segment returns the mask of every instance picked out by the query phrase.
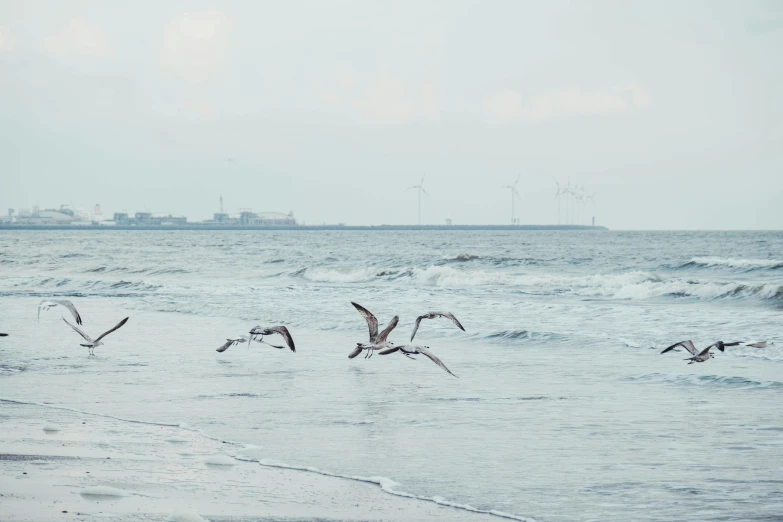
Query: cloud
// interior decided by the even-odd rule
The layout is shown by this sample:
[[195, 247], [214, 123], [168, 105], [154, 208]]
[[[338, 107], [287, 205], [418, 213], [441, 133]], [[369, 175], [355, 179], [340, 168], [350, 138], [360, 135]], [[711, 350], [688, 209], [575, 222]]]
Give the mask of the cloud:
[[76, 17], [71, 20], [61, 31], [45, 40], [44, 45], [47, 52], [58, 55], [67, 54], [78, 54], [97, 57], [107, 56], [110, 52], [108, 41], [99, 27], [90, 23], [82, 17]]
[[223, 61], [227, 48], [232, 26], [230, 19], [223, 12], [212, 10], [208, 10], [181, 14], [170, 22], [165, 29], [162, 53], [162, 63], [167, 67], [182, 77], [194, 83], [202, 82], [207, 79], [212, 70]]
[[509, 90], [505, 90], [493, 94], [487, 97], [484, 101], [484, 111], [488, 120], [498, 123], [503, 123], [512, 121], [519, 118], [522, 110], [522, 96], [517, 92]]
[[483, 112], [486, 120], [492, 123], [506, 123], [518, 121], [540, 122], [567, 118], [569, 117], [628, 112], [634, 109], [648, 107], [652, 102], [652, 97], [646, 89], [633, 85], [605, 92], [597, 91], [586, 91], [575, 88], [564, 88], [531, 98], [528, 102], [523, 104], [521, 94], [511, 90], [500, 91], [485, 98], [483, 106]]
[[0, 26], [0, 52], [6, 52], [10, 51], [14, 49], [16, 45], [14, 34], [6, 27]]
[[408, 81], [400, 75], [388, 72], [372, 74], [363, 74], [344, 67], [338, 67], [331, 82], [326, 82], [332, 86], [327, 90], [317, 93], [320, 109], [333, 115], [345, 117], [354, 123], [365, 125], [399, 125], [423, 121], [434, 121], [440, 117], [439, 99], [434, 87], [426, 83]]

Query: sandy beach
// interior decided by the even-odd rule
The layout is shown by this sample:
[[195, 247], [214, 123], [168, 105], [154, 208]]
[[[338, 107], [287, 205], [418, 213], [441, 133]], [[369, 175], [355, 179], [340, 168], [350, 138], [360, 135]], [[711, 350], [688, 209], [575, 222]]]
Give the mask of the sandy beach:
[[0, 512], [5, 522], [29, 521], [110, 520], [133, 521], [184, 520], [344, 521], [396, 521], [499, 520], [494, 516], [468, 512], [426, 501], [400, 497], [385, 492], [376, 484], [321, 475], [311, 472], [277, 468], [240, 460], [243, 446], [209, 439], [187, 428], [143, 424], [37, 405], [1, 402], [0, 440]]

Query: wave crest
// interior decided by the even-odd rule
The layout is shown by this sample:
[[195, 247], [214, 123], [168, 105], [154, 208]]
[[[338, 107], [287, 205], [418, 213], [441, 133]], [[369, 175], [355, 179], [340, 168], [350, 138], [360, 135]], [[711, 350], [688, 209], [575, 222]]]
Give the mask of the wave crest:
[[783, 269], [783, 261], [775, 259], [743, 259], [712, 257], [695, 257], [681, 266], [681, 268], [694, 267], [705, 267], [709, 268], [724, 267], [739, 269], [743, 271], [748, 271], [764, 269], [769, 270]]

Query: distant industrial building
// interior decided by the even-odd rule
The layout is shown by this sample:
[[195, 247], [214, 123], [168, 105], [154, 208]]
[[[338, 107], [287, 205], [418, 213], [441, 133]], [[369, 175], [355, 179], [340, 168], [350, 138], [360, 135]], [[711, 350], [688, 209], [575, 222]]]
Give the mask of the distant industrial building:
[[20, 225], [90, 225], [91, 221], [85, 218], [81, 215], [77, 215], [66, 205], [61, 205], [60, 209], [49, 209], [41, 210], [36, 206], [31, 209], [33, 210], [21, 209], [18, 215], [14, 215], [13, 210], [9, 209], [9, 214], [8, 218], [9, 222]]
[[289, 226], [297, 224], [292, 211], [287, 214], [272, 212], [266, 212], [256, 213], [245, 211], [240, 213], [240, 225], [245, 226], [264, 226], [287, 225]]
[[222, 195], [220, 201], [220, 211], [213, 214], [213, 219], [197, 222], [188, 222], [186, 217], [173, 215], [169, 213], [154, 213], [147, 211], [131, 214], [127, 212], [115, 212], [112, 219], [105, 219], [100, 205], [96, 204], [91, 213], [79, 207], [75, 212], [67, 205], [61, 205], [59, 209], [50, 209], [40, 210], [36, 205], [32, 210], [22, 209], [17, 213], [14, 209], [8, 209], [8, 216], [0, 216], [0, 225], [13, 227], [18, 226], [22, 227], [83, 226], [91, 225], [96, 227], [145, 228], [169, 227], [178, 229], [264, 227], [284, 226], [289, 227], [298, 225], [292, 211], [287, 214], [276, 212], [254, 212], [248, 208], [240, 208], [238, 215], [230, 215], [224, 210]]
[[121, 226], [140, 226], [144, 227], [155, 226], [181, 226], [187, 224], [187, 218], [183, 216], [174, 216], [170, 214], [153, 214], [149, 212], [138, 212], [131, 218], [128, 213], [120, 212], [122, 213], [114, 213], [113, 219], [114, 225]]

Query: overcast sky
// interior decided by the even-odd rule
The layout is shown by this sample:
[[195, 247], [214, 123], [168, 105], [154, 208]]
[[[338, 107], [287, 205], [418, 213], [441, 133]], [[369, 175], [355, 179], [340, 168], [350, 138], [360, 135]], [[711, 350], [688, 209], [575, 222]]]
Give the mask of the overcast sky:
[[520, 176], [516, 209], [521, 223], [554, 223], [558, 220], [554, 178], [596, 194], [583, 213], [614, 229], [783, 229], [783, 2], [777, 1], [453, 1], [130, 1], [0, 1], [0, 208], [58, 207], [62, 203], [88, 208], [99, 202], [105, 212], [152, 210], [203, 219], [217, 211], [221, 193], [228, 211], [291, 211], [304, 223], [413, 224], [417, 221], [417, 191], [406, 189], [424, 176], [423, 223], [507, 224], [511, 218], [510, 191], [502, 188]]

